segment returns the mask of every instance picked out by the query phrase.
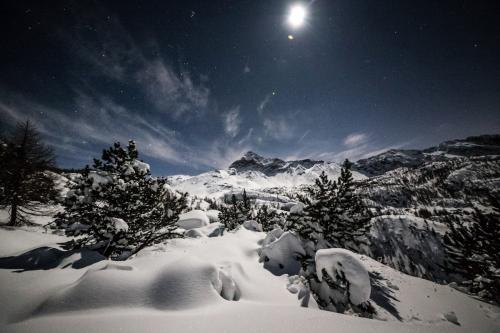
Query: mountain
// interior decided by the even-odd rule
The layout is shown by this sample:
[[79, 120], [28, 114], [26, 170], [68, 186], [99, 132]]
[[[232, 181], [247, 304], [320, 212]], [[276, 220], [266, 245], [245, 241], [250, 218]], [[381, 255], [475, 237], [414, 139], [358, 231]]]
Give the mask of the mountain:
[[[228, 194], [239, 193], [245, 189], [250, 196], [267, 201], [290, 202], [290, 194], [302, 186], [312, 184], [323, 171], [333, 180], [340, 175], [341, 166], [334, 162], [314, 161], [309, 159], [294, 161], [285, 161], [275, 158], [266, 158], [252, 152], [247, 152], [242, 158], [232, 163], [227, 170], [216, 170], [193, 176], [178, 175], [169, 177], [168, 182], [174, 189], [201, 197], [221, 198]], [[363, 179], [367, 177], [355, 171], [353, 175], [355, 179]]]
[[298, 169], [303, 169], [303, 170], [312, 168], [315, 164], [324, 164], [324, 161], [317, 161], [308, 159], [291, 161], [286, 161], [276, 158], [265, 158], [251, 151], [249, 151], [240, 159], [232, 163], [229, 167], [229, 169], [233, 169], [240, 173], [248, 171], [257, 171], [267, 176], [273, 176], [279, 173], [289, 172]]
[[464, 139], [451, 140], [442, 143], [437, 146], [421, 150], [413, 149], [393, 149], [371, 157], [357, 161], [352, 168], [368, 176], [377, 176], [401, 167], [413, 168], [421, 166], [426, 162], [439, 161], [445, 161], [454, 158], [493, 155], [500, 155], [500, 135], [482, 135], [480, 136], [475, 136]]

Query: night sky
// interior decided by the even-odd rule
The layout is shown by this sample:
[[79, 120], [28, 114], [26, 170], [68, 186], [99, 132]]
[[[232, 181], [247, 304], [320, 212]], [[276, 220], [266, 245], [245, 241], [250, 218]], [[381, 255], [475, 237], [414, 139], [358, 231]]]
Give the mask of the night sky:
[[422, 148], [449, 139], [500, 132], [500, 7], [497, 1], [393, 1], [319, 0], [302, 3], [307, 11], [304, 24], [295, 29], [286, 20], [294, 1], [263, 0], [229, 1], [40, 1], [28, 2], [16, 0], [0, 3], [1, 46], [0, 57], [0, 128], [4, 134], [18, 121], [32, 119], [47, 142], [55, 148], [60, 166], [82, 167], [115, 141], [126, 142], [130, 137], [137, 141], [141, 157], [152, 165], [154, 174], [198, 173], [214, 168], [224, 167], [250, 149], [267, 156], [286, 158], [312, 158], [338, 161], [348, 157], [355, 160], [390, 148]]

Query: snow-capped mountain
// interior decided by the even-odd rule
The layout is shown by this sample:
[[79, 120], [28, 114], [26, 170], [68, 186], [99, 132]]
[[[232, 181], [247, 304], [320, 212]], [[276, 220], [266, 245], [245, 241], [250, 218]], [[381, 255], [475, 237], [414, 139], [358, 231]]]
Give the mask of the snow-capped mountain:
[[354, 165], [354, 169], [368, 176], [376, 176], [401, 167], [414, 168], [422, 165], [426, 162], [437, 161], [445, 161], [453, 158], [492, 155], [500, 155], [500, 135], [482, 135], [480, 136], [475, 136], [464, 139], [451, 140], [442, 143], [437, 146], [421, 150], [411, 149], [393, 149], [371, 157], [357, 161]]
[[[324, 170], [333, 180], [340, 175], [341, 166], [336, 163], [310, 160], [286, 161], [275, 158], [265, 158], [253, 152], [248, 152], [240, 159], [232, 163], [227, 170], [217, 170], [204, 173], [194, 176], [188, 176], [182, 175], [169, 177], [169, 184], [177, 190], [201, 197], [222, 198], [226, 193], [240, 192], [244, 190], [263, 200], [287, 202], [289, 198], [277, 196], [275, 194], [285, 194], [301, 186], [312, 184]], [[359, 172], [353, 172], [354, 178], [359, 180], [367, 178]]]
[[241, 173], [248, 171], [258, 171], [267, 176], [273, 176], [279, 173], [290, 172], [297, 170], [304, 170], [312, 168], [315, 164], [324, 164], [324, 161], [317, 161], [308, 159], [291, 161], [286, 161], [276, 158], [265, 158], [251, 151], [249, 151], [240, 159], [232, 163], [229, 168]]

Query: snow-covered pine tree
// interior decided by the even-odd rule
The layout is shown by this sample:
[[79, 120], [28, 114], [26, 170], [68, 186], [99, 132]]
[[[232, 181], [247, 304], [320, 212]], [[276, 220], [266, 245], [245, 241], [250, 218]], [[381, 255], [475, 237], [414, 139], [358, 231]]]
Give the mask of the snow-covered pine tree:
[[[361, 239], [368, 231], [371, 215], [361, 199], [354, 191], [354, 181], [350, 170], [351, 164], [347, 159], [341, 168], [341, 174], [336, 181], [329, 180], [324, 171], [311, 187], [307, 189], [306, 195], [298, 198], [304, 205], [303, 209], [293, 208], [287, 219], [287, 228], [297, 233], [304, 241], [306, 253], [301, 259], [302, 268], [301, 273], [305, 278], [313, 295], [321, 308], [333, 311], [342, 312], [351, 310], [364, 316], [370, 316], [373, 310], [369, 305], [357, 306], [350, 304], [348, 291], [349, 281], [342, 277], [336, 278], [340, 283], [326, 277], [322, 283], [317, 275], [314, 258], [316, 251], [320, 249], [336, 247], [354, 250], [359, 250], [359, 246], [365, 242]], [[329, 287], [328, 291], [324, 290], [325, 286]]]
[[239, 224], [238, 217], [239, 213], [238, 212], [238, 203], [235, 195], [232, 193], [230, 204], [224, 204], [220, 206], [219, 221], [224, 225], [226, 230], [232, 230], [236, 228]]
[[446, 254], [446, 267], [447, 271], [453, 274], [457, 274], [463, 279], [460, 284], [468, 292], [483, 298], [500, 304], [500, 244], [498, 240], [500, 239], [500, 216], [497, 202], [497, 207], [492, 210], [492, 213], [486, 214], [476, 209], [474, 213], [472, 222], [468, 223], [448, 223], [449, 229], [444, 237], [444, 246]]
[[300, 218], [291, 214], [289, 224], [289, 228], [297, 232], [302, 238], [313, 242], [317, 249], [331, 247], [345, 248], [357, 251], [364, 242], [363, 237], [367, 232], [370, 226], [371, 213], [360, 198], [354, 191], [354, 181], [350, 170], [351, 164], [347, 159], [341, 168], [341, 174], [336, 181], [329, 180], [324, 171], [316, 180], [315, 184], [307, 189], [307, 195], [301, 198], [305, 205], [304, 214]]
[[119, 143], [115, 143], [113, 147], [103, 151], [101, 160], [95, 158], [93, 168], [86, 167], [81, 176], [71, 188], [64, 203], [65, 211], [57, 215], [55, 222], [57, 226], [64, 228], [69, 235], [84, 235], [75, 240], [75, 247], [89, 246], [98, 250], [105, 256], [117, 259], [122, 259], [138, 252], [147, 246], [161, 242], [167, 239], [179, 236], [175, 231], [179, 214], [186, 206], [186, 195], [177, 193], [169, 189], [165, 179], [151, 177], [149, 168], [147, 164], [138, 160], [138, 153], [134, 141], [129, 141], [127, 148], [123, 149]]
[[333, 223], [339, 226], [332, 234], [327, 236], [327, 240], [344, 248], [359, 252], [361, 246], [367, 243], [365, 236], [369, 231], [372, 214], [362, 200], [360, 196], [355, 193], [355, 185], [351, 170], [352, 163], [346, 159], [341, 169], [341, 174], [337, 181], [336, 201], [334, 202], [336, 205], [332, 219]]
[[279, 226], [280, 221], [280, 217], [278, 215], [275, 210], [269, 209], [268, 205], [263, 205], [258, 208], [255, 218], [255, 219], [262, 227], [263, 232], [268, 232]]
[[225, 205], [221, 205], [220, 209], [219, 218], [220, 222], [224, 224], [226, 230], [233, 230], [235, 229], [244, 222], [252, 218], [253, 203], [248, 197], [245, 189], [242, 194], [242, 199], [238, 200], [235, 194], [231, 194], [231, 198], [229, 203], [226, 202]]

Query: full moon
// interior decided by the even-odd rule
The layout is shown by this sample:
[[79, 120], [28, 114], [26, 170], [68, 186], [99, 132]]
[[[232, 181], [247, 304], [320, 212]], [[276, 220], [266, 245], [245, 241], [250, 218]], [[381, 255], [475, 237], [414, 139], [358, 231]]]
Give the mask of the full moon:
[[300, 5], [296, 5], [291, 8], [290, 13], [288, 17], [288, 22], [292, 27], [297, 28], [303, 25], [306, 14], [306, 11], [304, 7]]

